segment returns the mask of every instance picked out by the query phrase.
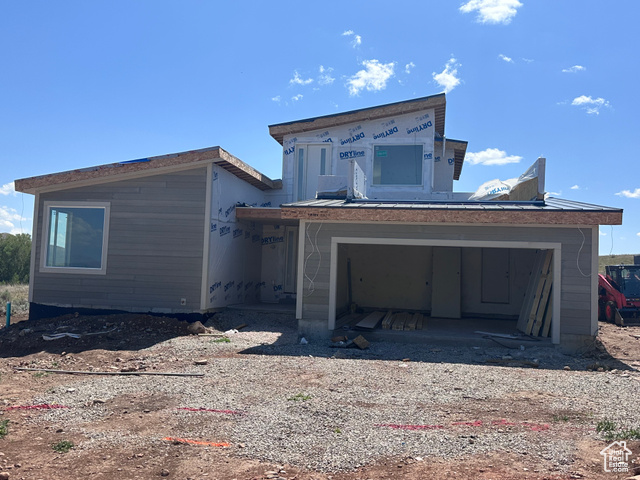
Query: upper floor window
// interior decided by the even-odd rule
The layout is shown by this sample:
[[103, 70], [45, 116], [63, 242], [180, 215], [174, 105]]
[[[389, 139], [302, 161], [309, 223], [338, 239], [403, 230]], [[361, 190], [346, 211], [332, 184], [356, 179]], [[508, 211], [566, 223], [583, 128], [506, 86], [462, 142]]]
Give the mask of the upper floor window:
[[422, 185], [423, 144], [412, 144], [410, 145], [375, 145], [373, 153], [373, 185]]
[[106, 258], [110, 205], [104, 202], [44, 202], [44, 221], [42, 259], [41, 271], [51, 272], [106, 274]]

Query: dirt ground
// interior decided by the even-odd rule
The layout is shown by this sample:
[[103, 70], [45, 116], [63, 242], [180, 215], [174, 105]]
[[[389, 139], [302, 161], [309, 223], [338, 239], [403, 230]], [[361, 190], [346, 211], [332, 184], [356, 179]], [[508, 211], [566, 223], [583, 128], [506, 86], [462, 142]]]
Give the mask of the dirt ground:
[[[140, 478], [261, 480], [266, 479], [311, 480], [384, 479], [453, 479], [466, 478], [489, 479], [605, 479], [630, 477], [633, 473], [619, 475], [602, 472], [602, 458], [597, 453], [608, 443], [581, 436], [580, 431], [567, 428], [560, 433], [572, 438], [578, 448], [569, 472], [554, 471], [548, 464], [533, 465], [523, 453], [496, 451], [489, 455], [454, 458], [387, 458], [354, 471], [331, 473], [310, 471], [298, 466], [270, 464], [235, 455], [244, 445], [231, 445], [227, 448], [186, 444], [168, 441], [162, 444], [126, 444], [104, 448], [98, 444], [64, 453], [56, 453], [51, 446], [63, 440], [78, 444], [87, 440], [53, 422], [32, 421], [43, 411], [9, 408], [13, 406], [33, 405], [34, 398], [52, 389], [66, 388], [77, 376], [20, 371], [14, 367], [32, 367], [90, 371], [119, 371], [178, 372], [193, 364], [193, 359], [168, 357], [163, 361], [150, 364], [140, 350], [187, 334], [187, 324], [173, 319], [128, 314], [105, 317], [107, 330], [101, 334], [47, 341], [42, 340], [42, 332], [90, 332], [96, 328], [92, 317], [70, 315], [49, 320], [21, 323], [0, 331], [0, 423], [8, 419], [8, 433], [0, 441], [0, 479], [128, 479]], [[167, 420], [157, 413], [170, 404], [170, 399], [149, 395], [121, 396], [106, 405], [108, 413], [100, 427], [111, 432], [134, 432], [139, 436], [161, 435]], [[640, 327], [623, 328], [601, 323], [601, 350], [594, 352], [599, 362], [615, 360], [637, 370], [640, 363]], [[639, 464], [640, 442], [631, 440], [628, 444], [634, 454], [632, 467]], [[529, 412], [527, 419], [537, 414], [541, 424], [549, 418], [549, 411]], [[470, 403], [459, 407], [472, 418], [474, 406]], [[226, 351], [223, 355], [241, 355]]]

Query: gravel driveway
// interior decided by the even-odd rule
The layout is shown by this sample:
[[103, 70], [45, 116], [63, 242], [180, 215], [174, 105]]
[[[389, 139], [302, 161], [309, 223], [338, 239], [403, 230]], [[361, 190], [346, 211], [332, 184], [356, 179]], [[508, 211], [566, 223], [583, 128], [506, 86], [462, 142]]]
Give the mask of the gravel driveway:
[[[640, 411], [637, 407], [640, 377], [636, 371], [585, 372], [593, 358], [569, 357], [549, 348], [512, 350], [496, 345], [450, 347], [439, 345], [372, 343], [368, 350], [330, 348], [329, 343], [300, 345], [293, 316], [230, 311], [215, 316], [215, 325], [220, 331], [245, 322], [249, 326], [230, 337], [230, 343], [217, 342], [215, 337], [180, 336], [139, 351], [139, 360], [150, 368], [157, 364], [180, 366], [180, 370], [205, 374], [205, 378], [157, 377], [76, 377], [33, 401], [74, 407], [49, 411], [31, 421], [53, 421], [90, 438], [78, 448], [90, 448], [96, 444], [136, 444], [162, 442], [163, 434], [133, 427], [126, 432], [109, 430], [108, 423], [113, 411], [134, 417], [154, 417], [167, 427], [164, 435], [232, 443], [234, 455], [325, 471], [347, 470], [391, 456], [456, 458], [472, 454], [502, 450], [545, 460], [561, 470], [571, 463], [578, 438], [599, 438], [594, 428], [599, 420], [610, 420], [627, 429], [640, 426]], [[486, 359], [501, 359], [507, 356], [539, 362], [540, 369], [487, 365]], [[127, 399], [145, 399], [143, 412], [127, 411]], [[178, 410], [184, 407], [213, 409], [219, 412]], [[194, 365], [197, 359], [207, 359], [207, 365]]]

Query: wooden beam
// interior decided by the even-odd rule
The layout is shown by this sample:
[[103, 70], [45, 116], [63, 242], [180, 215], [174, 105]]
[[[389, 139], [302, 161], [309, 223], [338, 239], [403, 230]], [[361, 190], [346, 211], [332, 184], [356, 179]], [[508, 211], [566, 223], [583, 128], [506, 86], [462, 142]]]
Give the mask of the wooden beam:
[[509, 224], [520, 225], [622, 225], [622, 211], [567, 211], [545, 210], [505, 210], [455, 209], [417, 208], [399, 204], [394, 207], [339, 207], [335, 208], [315, 207], [282, 207], [282, 219], [294, 219], [351, 221], [425, 223]]

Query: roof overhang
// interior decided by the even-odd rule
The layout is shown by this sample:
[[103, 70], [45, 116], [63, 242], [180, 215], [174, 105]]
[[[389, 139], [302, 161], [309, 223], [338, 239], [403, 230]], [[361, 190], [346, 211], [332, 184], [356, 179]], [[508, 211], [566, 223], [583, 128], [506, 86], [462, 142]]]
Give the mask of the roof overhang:
[[370, 120], [374, 120], [397, 115], [412, 113], [429, 109], [434, 109], [435, 121], [435, 130], [440, 136], [444, 135], [445, 123], [446, 98], [444, 93], [436, 95], [356, 110], [341, 113], [270, 125], [269, 130], [270, 135], [281, 144], [285, 135], [293, 134], [297, 135], [306, 132]]
[[[453, 180], [459, 180], [466, 153], [468, 142], [466, 141], [450, 139], [445, 139], [446, 143], [446, 147], [453, 148], [454, 152], [454, 165]], [[438, 142], [442, 143], [442, 138], [434, 140]]]
[[243, 180], [261, 190], [268, 190], [282, 188], [282, 182], [278, 180], [272, 180], [236, 157], [217, 146], [208, 148], [129, 161], [121, 162], [21, 179], [15, 181], [15, 189], [20, 192], [29, 193], [52, 191], [115, 181], [124, 179], [204, 166], [211, 163], [221, 167]]
[[410, 223], [483, 224], [536, 225], [622, 225], [622, 210], [606, 208], [595, 209], [547, 208], [531, 202], [515, 202], [511, 205], [499, 205], [495, 207], [480, 203], [463, 205], [444, 202], [440, 204], [400, 203], [377, 203], [373, 201], [348, 203], [341, 201], [326, 201], [320, 204], [318, 200], [315, 205], [294, 204], [282, 205], [282, 219], [325, 221], [395, 222]]

